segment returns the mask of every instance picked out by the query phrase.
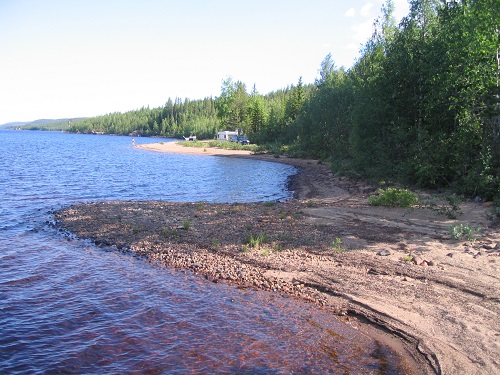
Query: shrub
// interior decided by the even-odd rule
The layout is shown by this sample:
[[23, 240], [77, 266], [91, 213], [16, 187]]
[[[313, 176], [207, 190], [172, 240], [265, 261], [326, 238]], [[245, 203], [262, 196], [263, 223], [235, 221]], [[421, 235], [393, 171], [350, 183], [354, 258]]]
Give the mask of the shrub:
[[410, 255], [407, 255], [402, 258], [404, 260], [402, 261], [409, 262], [413, 262], [414, 258], [413, 255], [409, 254]]
[[163, 236], [169, 238], [167, 237], [177, 236], [179, 235], [178, 231], [174, 229], [166, 227], [165, 226], [162, 230], [162, 234]]
[[458, 215], [463, 213], [460, 208], [460, 204], [463, 200], [461, 197], [453, 195], [443, 197], [449, 205], [439, 205], [432, 200], [435, 199], [439, 199], [439, 197], [432, 197], [424, 199], [424, 204], [420, 207], [431, 210], [439, 214], [444, 215], [450, 219], [456, 219]]
[[236, 142], [220, 141], [211, 141], [207, 143], [209, 147], [214, 147], [232, 150], [243, 150], [255, 152], [263, 151], [263, 148], [255, 144], [245, 145], [240, 144]]
[[340, 238], [336, 238], [335, 241], [332, 242], [331, 245], [335, 253], [338, 254], [345, 252], [346, 249], [342, 246], [342, 239]]
[[466, 239], [468, 241], [475, 241], [476, 239], [475, 235], [480, 229], [480, 227], [473, 228], [469, 224], [465, 224], [459, 223], [461, 224], [456, 224], [451, 226], [449, 231], [452, 238], [456, 240]]
[[418, 197], [413, 193], [406, 189], [394, 188], [388, 188], [386, 189], [378, 189], [377, 192], [378, 195], [369, 197], [368, 200], [371, 205], [378, 206], [407, 207], [411, 207], [418, 203]]

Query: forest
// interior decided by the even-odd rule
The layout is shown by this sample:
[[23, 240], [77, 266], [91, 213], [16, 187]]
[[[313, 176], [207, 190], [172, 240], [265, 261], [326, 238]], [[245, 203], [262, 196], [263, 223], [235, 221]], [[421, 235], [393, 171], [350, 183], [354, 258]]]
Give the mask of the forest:
[[374, 23], [374, 31], [351, 68], [337, 67], [330, 53], [319, 65], [318, 77], [314, 83], [304, 84], [301, 78], [286, 88], [265, 94], [259, 93], [255, 85], [249, 90], [243, 82], [228, 78], [223, 80], [219, 97], [196, 100], [168, 99], [163, 107], [145, 108], [124, 113], [113, 113], [72, 123], [69, 128], [71, 132], [122, 134], [177, 137], [195, 135], [200, 139], [213, 139], [217, 131], [239, 129], [255, 143], [262, 145], [271, 151], [297, 157], [310, 157], [329, 161], [337, 173], [373, 179], [384, 179], [426, 188], [450, 188], [461, 194], [493, 199], [500, 205], [500, 2], [496, 0], [410, 0], [410, 13], [397, 24], [393, 15], [394, 7], [392, 0], [387, 0], [382, 9], [382, 16]]

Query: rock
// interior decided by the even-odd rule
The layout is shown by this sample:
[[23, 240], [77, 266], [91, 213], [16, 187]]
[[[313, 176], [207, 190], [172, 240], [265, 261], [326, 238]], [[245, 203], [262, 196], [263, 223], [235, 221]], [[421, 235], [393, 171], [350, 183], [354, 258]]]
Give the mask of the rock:
[[499, 245], [496, 243], [490, 243], [488, 244], [483, 244], [482, 247], [483, 248], [487, 250], [489, 250], [496, 249]]
[[454, 254], [450, 252], [451, 253], [446, 254], [446, 256], [451, 257], [453, 257]]
[[367, 186], [360, 186], [358, 189], [360, 193], [364, 194], [373, 192], [375, 189], [373, 187]]
[[372, 268], [370, 268], [370, 270], [369, 268], [367, 272], [368, 274], [377, 275], [388, 275], [389, 273], [385, 271], [381, 270], [376, 270]]
[[387, 256], [391, 255], [391, 253], [388, 249], [384, 249], [380, 251], [377, 254], [377, 255], [382, 256]]
[[413, 256], [413, 263], [417, 265], [421, 265], [423, 261], [423, 259], [421, 257], [417, 256]]
[[404, 250], [406, 250], [408, 247], [409, 246], [405, 243], [399, 243], [398, 245], [399, 249]]

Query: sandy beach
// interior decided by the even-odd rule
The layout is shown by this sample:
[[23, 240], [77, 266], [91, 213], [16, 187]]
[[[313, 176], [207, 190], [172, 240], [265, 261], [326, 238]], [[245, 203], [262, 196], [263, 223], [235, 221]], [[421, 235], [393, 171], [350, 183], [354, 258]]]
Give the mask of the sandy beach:
[[[492, 374], [500, 372], [500, 240], [499, 227], [487, 205], [471, 201], [460, 204], [461, 214], [454, 220], [433, 210], [377, 207], [368, 205], [368, 196], [376, 190], [368, 183], [334, 175], [328, 164], [315, 161], [210, 148], [183, 147], [174, 142], [135, 146], [139, 149], [164, 152], [251, 158], [294, 165], [300, 170], [291, 183], [296, 198], [284, 203], [210, 204], [199, 202], [172, 203], [166, 202], [105, 202], [71, 206], [56, 213], [56, 220], [61, 227], [80, 238], [87, 238], [102, 246], [112, 246], [121, 251], [129, 251], [176, 268], [189, 270], [215, 282], [224, 282], [240, 287], [263, 289], [308, 300], [331, 312], [346, 323], [390, 343], [408, 359], [409, 372], [421, 374]], [[474, 241], [456, 240], [451, 237], [449, 227], [460, 223], [481, 228]]]

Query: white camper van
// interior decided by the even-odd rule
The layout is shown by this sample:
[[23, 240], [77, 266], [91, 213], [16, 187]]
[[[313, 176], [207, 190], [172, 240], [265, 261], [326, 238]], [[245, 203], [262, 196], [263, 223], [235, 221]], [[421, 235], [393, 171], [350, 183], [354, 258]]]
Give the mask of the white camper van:
[[234, 131], [221, 131], [217, 133], [217, 140], [220, 141], [231, 141], [232, 137], [236, 137], [238, 136], [238, 132]]
[[244, 136], [240, 135], [239, 136], [237, 131], [222, 131], [217, 133], [217, 140], [220, 141], [236, 142], [245, 145], [250, 143], [250, 141]]

